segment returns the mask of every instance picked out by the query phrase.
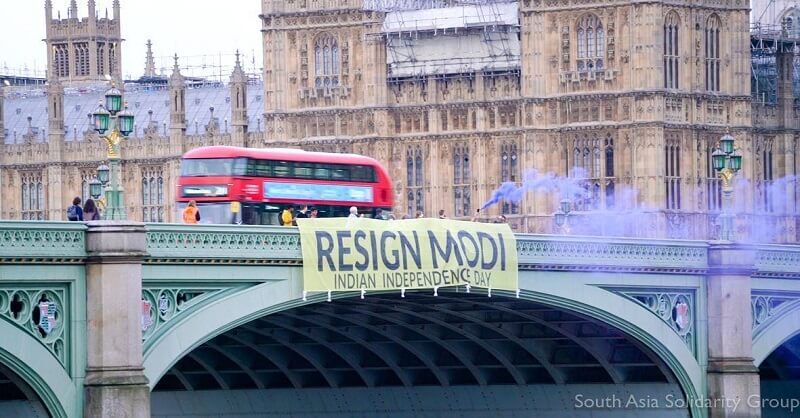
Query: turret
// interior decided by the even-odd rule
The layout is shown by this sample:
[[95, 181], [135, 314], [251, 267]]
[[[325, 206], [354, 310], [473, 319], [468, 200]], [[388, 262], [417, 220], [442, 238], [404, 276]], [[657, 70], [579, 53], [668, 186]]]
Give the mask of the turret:
[[51, 144], [55, 141], [62, 141], [64, 136], [64, 89], [58, 77], [49, 77], [47, 88], [48, 118], [48, 139]]
[[247, 77], [241, 66], [239, 52], [237, 49], [235, 66], [230, 79], [231, 115], [233, 131], [232, 139], [235, 145], [246, 146], [246, 141], [248, 124], [247, 111]]
[[88, 14], [89, 20], [90, 22], [95, 21], [97, 17], [96, 8], [96, 4], [94, 0], [89, 0], [88, 3]]
[[119, 0], [114, 0], [113, 3], [113, 18], [114, 20], [119, 22], [120, 18], [121, 18], [120, 8], [120, 4]]
[[[50, 0], [45, 0], [45, 10], [46, 26], [46, 30], [47, 36], [49, 39], [50, 35], [53, 17], [53, 12], [52, 1]], [[49, 49], [48, 52], [49, 54]]]
[[69, 9], [68, 14], [68, 18], [71, 19], [78, 19], [78, 9], [76, 0], [71, 0]]
[[144, 77], [156, 77], [154, 58], [152, 50], [152, 42], [148, 39], [146, 44], [147, 48], [146, 53], [146, 61], [144, 73]]
[[170, 109], [170, 129], [171, 133], [184, 133], [186, 128], [185, 121], [186, 112], [185, 107], [185, 78], [181, 75], [178, 63], [178, 57], [175, 53], [173, 71], [169, 80], [169, 91], [171, 104]]

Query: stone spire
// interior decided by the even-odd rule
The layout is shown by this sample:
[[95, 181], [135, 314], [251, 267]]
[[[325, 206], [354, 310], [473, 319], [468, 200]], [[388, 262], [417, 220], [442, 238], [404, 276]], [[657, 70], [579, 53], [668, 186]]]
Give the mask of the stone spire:
[[71, 0], [68, 14], [68, 18], [73, 19], [77, 19], [78, 17], [78, 9], [76, 0]]
[[95, 21], [97, 16], [96, 9], [96, 4], [95, 0], [88, 0], [88, 14], [89, 20], [90, 22]]
[[120, 5], [120, 4], [119, 0], [114, 0], [112, 5], [113, 9], [113, 18], [116, 22], [117, 21], [121, 18]]
[[156, 77], [154, 58], [152, 50], [152, 42], [148, 39], [146, 44], [147, 48], [146, 55], [146, 59], [144, 75], [146, 77]]
[[55, 76], [55, 70], [51, 67], [49, 73], [54, 75], [48, 77], [47, 85], [48, 119], [48, 137], [51, 142], [55, 139], [63, 139], [64, 131], [64, 110], [63, 106], [64, 100], [64, 88], [60, 81], [59, 77]]
[[169, 91], [171, 100], [170, 115], [170, 132], [184, 132], [186, 127], [185, 122], [186, 109], [185, 108], [185, 80], [180, 71], [177, 54], [175, 54], [173, 71], [169, 80]]
[[237, 49], [235, 66], [230, 79], [231, 115], [232, 120], [233, 134], [232, 138], [235, 144], [241, 146], [246, 146], [246, 140], [248, 124], [247, 109], [247, 77], [241, 66], [239, 52]]

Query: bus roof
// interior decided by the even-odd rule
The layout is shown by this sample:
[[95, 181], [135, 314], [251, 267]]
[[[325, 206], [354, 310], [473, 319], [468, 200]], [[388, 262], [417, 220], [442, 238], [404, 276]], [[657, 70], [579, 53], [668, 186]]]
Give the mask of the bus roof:
[[193, 149], [187, 152], [183, 155], [184, 159], [236, 158], [239, 157], [247, 157], [257, 159], [323, 163], [332, 163], [377, 166], [381, 166], [377, 160], [365, 156], [353, 154], [311, 152], [297, 149], [279, 148], [250, 148], [226, 146], [207, 146]]

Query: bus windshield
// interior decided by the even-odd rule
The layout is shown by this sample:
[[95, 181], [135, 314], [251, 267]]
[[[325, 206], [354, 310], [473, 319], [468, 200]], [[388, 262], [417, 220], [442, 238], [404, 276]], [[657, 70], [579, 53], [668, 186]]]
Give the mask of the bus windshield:
[[189, 177], [212, 176], [220, 176], [245, 175], [247, 164], [245, 158], [218, 158], [214, 159], [183, 159], [181, 165], [181, 175]]

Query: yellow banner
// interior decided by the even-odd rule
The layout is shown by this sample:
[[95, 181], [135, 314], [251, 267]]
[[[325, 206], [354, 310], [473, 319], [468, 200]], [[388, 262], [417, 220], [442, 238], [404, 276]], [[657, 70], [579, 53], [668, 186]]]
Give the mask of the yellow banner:
[[346, 219], [342, 218], [312, 219], [301, 218], [297, 220], [300, 232], [303, 260], [304, 290], [309, 292], [408, 289], [422, 289], [466, 285], [484, 288], [514, 290], [518, 289], [518, 269], [515, 237], [507, 224], [487, 224], [450, 220], [430, 219], [398, 220]]

